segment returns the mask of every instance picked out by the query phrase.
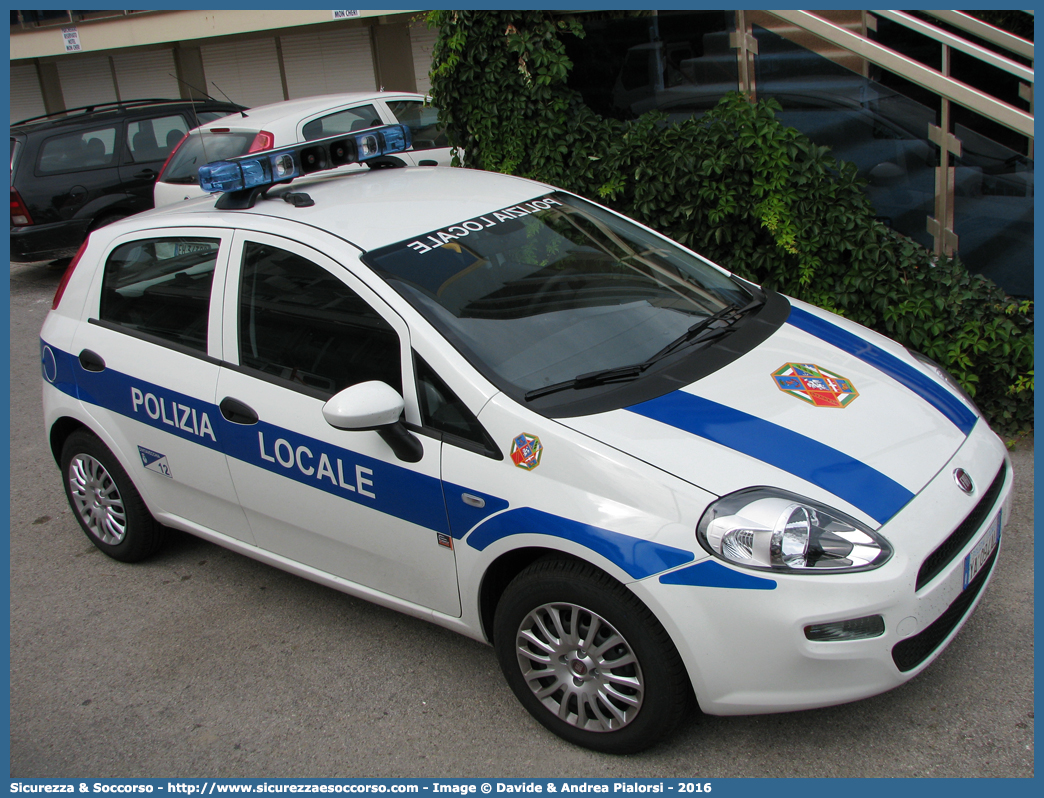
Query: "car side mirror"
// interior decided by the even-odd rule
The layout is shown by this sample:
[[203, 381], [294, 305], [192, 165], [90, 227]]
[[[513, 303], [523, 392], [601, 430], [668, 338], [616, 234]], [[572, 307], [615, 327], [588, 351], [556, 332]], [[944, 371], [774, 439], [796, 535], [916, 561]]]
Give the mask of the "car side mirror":
[[325, 419], [333, 427], [346, 430], [372, 430], [397, 422], [401, 416], [404, 406], [404, 400], [392, 387], [381, 381], [368, 381], [345, 388], [327, 401], [322, 410]]
[[400, 419], [404, 406], [404, 400], [391, 386], [379, 381], [369, 381], [347, 387], [332, 397], [323, 405], [323, 415], [328, 424], [338, 429], [356, 431], [374, 430], [385, 440], [398, 458], [406, 462], [418, 462], [423, 456], [423, 447], [420, 441], [408, 430]]

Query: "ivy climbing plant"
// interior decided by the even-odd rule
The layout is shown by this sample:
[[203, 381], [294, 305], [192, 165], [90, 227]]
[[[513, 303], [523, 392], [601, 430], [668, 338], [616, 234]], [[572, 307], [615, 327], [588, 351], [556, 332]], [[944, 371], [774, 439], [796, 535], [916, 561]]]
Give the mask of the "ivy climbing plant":
[[654, 112], [626, 122], [598, 116], [566, 82], [571, 67], [563, 37], [585, 35], [577, 18], [546, 11], [434, 11], [428, 23], [440, 31], [433, 50], [432, 95], [462, 165], [536, 179], [599, 201], [706, 255], [737, 274], [859, 322], [935, 359], [963, 385], [998, 431], [1013, 437], [1033, 427], [1033, 310], [1031, 302], [1016, 302], [983, 277], [972, 275], [957, 259], [939, 258], [877, 221], [852, 165], [841, 163], [798, 131], [779, 122], [774, 101], [753, 103], [733, 92], [704, 116], [670, 124]]

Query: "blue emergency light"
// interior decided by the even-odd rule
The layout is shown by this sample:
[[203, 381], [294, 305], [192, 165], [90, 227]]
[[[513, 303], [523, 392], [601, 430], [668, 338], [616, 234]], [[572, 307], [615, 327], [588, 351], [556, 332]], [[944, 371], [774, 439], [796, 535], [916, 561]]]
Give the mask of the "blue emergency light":
[[343, 134], [266, 152], [249, 154], [232, 159], [213, 162], [199, 168], [199, 185], [207, 193], [226, 193], [260, 190], [273, 185], [290, 181], [302, 175], [334, 168], [351, 163], [364, 163], [375, 158], [405, 151], [412, 146], [411, 131], [407, 125], [388, 125], [345, 135]]

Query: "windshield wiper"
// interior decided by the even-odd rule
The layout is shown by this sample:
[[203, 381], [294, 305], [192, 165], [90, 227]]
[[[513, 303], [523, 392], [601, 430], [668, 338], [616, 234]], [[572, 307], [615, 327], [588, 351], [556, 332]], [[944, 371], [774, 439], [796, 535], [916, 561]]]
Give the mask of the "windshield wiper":
[[568, 389], [581, 389], [619, 382], [628, 382], [638, 379], [647, 368], [685, 345], [710, 341], [731, 332], [734, 324], [748, 313], [763, 306], [764, 300], [755, 299], [741, 307], [730, 305], [692, 325], [684, 334], [646, 360], [640, 363], [606, 369], [582, 374], [572, 379], [530, 390], [523, 397], [527, 401]]
[[765, 302], [760, 299], [754, 299], [746, 305], [739, 307], [730, 305], [715, 313], [702, 319], [691, 326], [686, 332], [645, 361], [643, 365], [651, 365], [686, 345], [706, 342], [720, 337], [732, 331], [735, 323], [752, 311], [761, 307]]
[[628, 382], [638, 378], [645, 369], [652, 364], [646, 363], [636, 364], [606, 369], [582, 374], [572, 379], [531, 390], [523, 396], [527, 401], [570, 388], [581, 389], [617, 382]]

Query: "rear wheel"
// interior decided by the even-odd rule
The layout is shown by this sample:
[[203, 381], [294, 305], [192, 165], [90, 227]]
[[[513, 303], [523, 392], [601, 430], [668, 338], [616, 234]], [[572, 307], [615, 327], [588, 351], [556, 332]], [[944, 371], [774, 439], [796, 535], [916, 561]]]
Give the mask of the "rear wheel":
[[153, 554], [162, 544], [165, 530], [152, 517], [130, 479], [115, 457], [101, 441], [91, 433], [81, 430], [69, 436], [63, 447], [61, 460], [66, 494], [77, 521], [94, 545], [110, 557], [125, 562], [136, 562]]
[[691, 704], [691, 690], [685, 669], [666, 631], [636, 596], [606, 574], [586, 564], [569, 560], [548, 559], [536, 562], [521, 572], [506, 589], [495, 612], [494, 644], [505, 678], [520, 701], [540, 723], [569, 742], [608, 753], [627, 754], [645, 749], [673, 731]]

